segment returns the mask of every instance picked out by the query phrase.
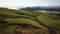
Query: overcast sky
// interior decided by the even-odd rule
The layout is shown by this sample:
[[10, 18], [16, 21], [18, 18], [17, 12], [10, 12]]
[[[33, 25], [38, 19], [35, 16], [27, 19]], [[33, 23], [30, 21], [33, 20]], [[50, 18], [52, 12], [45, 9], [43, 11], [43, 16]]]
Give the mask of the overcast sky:
[[60, 6], [60, 0], [0, 0], [0, 7], [6, 7], [13, 8], [17, 8], [19, 6], [29, 6], [27, 7], [32, 6]]

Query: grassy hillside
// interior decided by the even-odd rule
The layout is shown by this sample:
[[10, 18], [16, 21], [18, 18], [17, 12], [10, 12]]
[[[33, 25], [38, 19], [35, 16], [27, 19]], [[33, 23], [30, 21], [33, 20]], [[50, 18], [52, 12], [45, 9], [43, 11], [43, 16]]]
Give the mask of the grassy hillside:
[[[30, 24], [34, 26], [40, 27], [41, 25], [39, 23], [33, 20], [31, 20], [35, 18], [31, 17], [27, 15], [21, 15], [21, 14], [17, 14], [17, 12], [20, 12], [21, 13], [20, 11], [17, 10], [16, 12], [15, 10], [3, 9], [3, 8], [0, 10], [0, 16], [4, 18], [4, 21], [7, 21], [8, 23], [26, 23], [26, 24]], [[29, 15], [33, 15], [34, 16], [32, 12], [29, 12], [29, 13], [27, 11], [26, 14], [28, 13]], [[29, 13], [30, 13], [30, 14]], [[24, 18], [25, 17], [25, 18]]]
[[[44, 29], [48, 29], [46, 30], [50, 29], [48, 27], [49, 27], [55, 30], [56, 28], [56, 30], [60, 30], [60, 16], [54, 14], [48, 13], [40, 13], [36, 11], [32, 11], [20, 10], [13, 10], [4, 8], [0, 8], [0, 32], [3, 32], [7, 34], [13, 34], [15, 34], [11, 32], [14, 32], [16, 26], [20, 24], [28, 24], [33, 26], [36, 27]], [[43, 26], [45, 24], [47, 27]], [[9, 25], [12, 24], [14, 26]], [[42, 22], [43, 24], [41, 24]], [[8, 32], [9, 33], [7, 33], [7, 32]]]
[[56, 29], [60, 29], [60, 16], [53, 14], [42, 14], [38, 16], [38, 19], [43, 22], [48, 26], [52, 27], [54, 29], [55, 28]]

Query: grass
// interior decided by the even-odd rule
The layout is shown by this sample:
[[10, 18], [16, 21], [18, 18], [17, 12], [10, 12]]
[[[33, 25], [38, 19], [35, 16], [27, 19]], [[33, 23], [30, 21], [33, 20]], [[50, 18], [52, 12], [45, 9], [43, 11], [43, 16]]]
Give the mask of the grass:
[[[38, 17], [40, 21], [44, 22], [45, 24], [53, 28], [57, 28], [57, 29], [60, 29], [60, 19], [58, 19], [60, 16], [57, 17], [57, 15], [54, 15], [54, 14], [43, 14], [39, 16]], [[53, 18], [52, 18], [53, 17]], [[56, 18], [55, 17], [56, 17]], [[54, 18], [55, 18], [55, 19]]]
[[[21, 11], [17, 11], [6, 9], [1, 9], [0, 11], [0, 15], [1, 14], [9, 18], [5, 18], [5, 21], [8, 21], [8, 23], [21, 23], [31, 24], [35, 26], [40, 27], [41, 25], [37, 22], [29, 19], [23, 18], [11, 18], [9, 17], [20, 16], [22, 15], [16, 13], [16, 12], [20, 12]], [[32, 14], [38, 14], [38, 13], [30, 11], [26, 11], [24, 12], [23, 13], [31, 15], [35, 16]], [[29, 17], [29, 16], [24, 15], [24, 16]], [[31, 17], [30, 16], [30, 18], [31, 18]], [[32, 18], [33, 20], [33, 17]], [[29, 22], [30, 23], [28, 23], [28, 22]]]
[[[0, 8], [0, 22], [2, 20], [2, 21], [7, 21], [8, 22], [8, 24], [11, 24], [11, 23], [18, 23], [19, 24], [23, 23], [23, 24], [28, 24], [33, 26], [35, 26], [43, 29], [49, 29], [41, 25], [41, 24], [39, 24], [39, 22], [36, 21], [31, 19], [36, 19], [34, 18], [36, 15], [39, 15], [36, 17], [37, 19], [45, 24], [50, 27], [55, 29], [59, 29], [60, 30], [60, 16], [58, 16], [54, 14], [51, 14], [51, 13], [40, 13], [36, 11], [26, 11], [26, 10], [11, 10], [12, 9]], [[14, 30], [15, 29], [15, 26], [12, 27], [12, 26], [7, 26], [8, 28], [3, 30], [3, 32], [5, 32], [6, 34], [11, 34]], [[23, 14], [20, 14], [20, 13], [23, 13]], [[23, 18], [20, 18], [22, 16]], [[2, 24], [0, 24], [0, 27]], [[1, 28], [0, 31], [2, 31]], [[19, 14], [16, 14], [19, 13]], [[25, 14], [25, 15], [22, 15]], [[33, 16], [33, 17], [32, 17]], [[24, 18], [25, 17], [25, 18]], [[4, 27], [5, 28], [5, 27]], [[8, 33], [7, 32], [8, 32]]]

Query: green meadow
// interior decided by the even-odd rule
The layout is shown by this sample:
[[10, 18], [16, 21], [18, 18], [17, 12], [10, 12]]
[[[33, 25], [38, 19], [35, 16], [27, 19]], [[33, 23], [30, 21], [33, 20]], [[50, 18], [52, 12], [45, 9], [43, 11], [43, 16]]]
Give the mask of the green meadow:
[[[36, 11], [32, 11], [22, 10], [15, 10], [4, 8], [0, 8], [0, 32], [7, 34], [15, 34], [13, 33], [15, 29], [15, 28], [17, 25], [18, 24], [26, 24], [36, 27], [48, 30], [49, 29], [60, 31], [60, 16], [52, 13], [44, 13]], [[11, 24], [13, 25], [8, 25]]]

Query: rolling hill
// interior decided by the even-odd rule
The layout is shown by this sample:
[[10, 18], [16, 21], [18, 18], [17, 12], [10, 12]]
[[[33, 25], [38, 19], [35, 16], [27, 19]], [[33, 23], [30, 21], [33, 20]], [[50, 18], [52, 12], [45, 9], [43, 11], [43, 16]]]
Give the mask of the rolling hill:
[[[40, 29], [41, 28], [41, 29], [49, 30], [50, 29], [55, 31], [60, 31], [60, 16], [59, 15], [53, 14], [52, 13], [40, 13], [36, 11], [27, 11], [27, 10], [12, 10], [12, 9], [7, 9], [7, 8], [0, 8], [0, 32], [3, 32], [5, 33], [8, 34], [8, 33], [11, 34], [15, 29], [16, 26], [21, 26], [21, 24], [27, 24], [30, 25], [31, 27], [33, 27], [33, 28], [39, 28]], [[7, 33], [7, 32], [9, 32]], [[14, 34], [14, 33], [13, 33]]]

